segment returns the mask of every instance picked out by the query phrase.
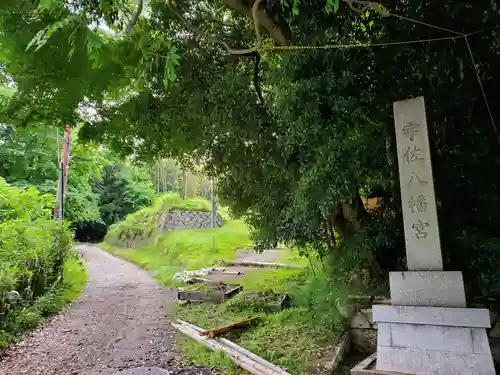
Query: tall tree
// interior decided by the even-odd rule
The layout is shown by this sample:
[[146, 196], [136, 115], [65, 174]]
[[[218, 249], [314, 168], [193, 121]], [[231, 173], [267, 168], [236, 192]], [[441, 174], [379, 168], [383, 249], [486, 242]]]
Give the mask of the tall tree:
[[101, 218], [104, 222], [108, 226], [116, 222], [123, 220], [127, 215], [151, 204], [154, 197], [154, 193], [153, 186], [149, 177], [144, 171], [136, 167], [120, 163], [115, 163], [104, 167], [103, 172], [102, 179], [97, 181], [95, 191], [99, 197], [99, 208]]
[[[473, 281], [469, 285], [491, 291], [495, 284], [500, 257], [500, 249], [493, 220], [498, 214], [498, 131], [491, 121], [478, 80], [479, 76], [487, 98], [495, 97], [498, 83], [493, 69], [499, 61], [497, 2], [487, 1], [474, 2], [384, 1], [385, 8], [372, 6], [357, 13], [344, 0], [336, 13], [325, 12], [325, 7], [336, 8], [339, 2], [302, 0], [294, 7], [281, 6], [287, 2], [270, 1], [257, 7], [263, 38], [257, 55], [238, 55], [233, 50], [258, 44], [249, 1], [197, 2], [180, 0], [175, 7], [162, 1], [152, 1], [131, 27], [120, 14], [130, 12], [85, 1], [76, 2], [73, 14], [60, 1], [54, 9], [40, 11], [23, 2], [10, 0], [0, 6], [2, 31], [0, 43], [7, 45], [6, 54], [12, 63], [5, 68], [19, 84], [20, 92], [10, 103], [11, 107], [22, 99], [38, 111], [54, 106], [59, 121], [66, 118], [61, 108], [78, 118], [77, 108], [83, 102], [97, 114], [88, 118], [81, 136], [106, 142], [122, 152], [151, 158], [176, 157], [189, 167], [186, 159], [203, 160], [209, 174], [218, 177], [218, 191], [238, 213], [245, 213], [261, 246], [286, 242], [323, 251], [336, 251], [334, 231], [344, 237], [343, 246], [350, 249], [354, 262], [373, 260], [362, 255], [360, 249], [371, 250], [383, 261], [398, 259], [402, 252], [400, 211], [391, 106], [394, 101], [417, 95], [426, 96], [436, 177], [443, 240], [448, 264], [455, 267], [476, 262], [468, 277]], [[367, 218], [359, 199], [359, 189], [383, 188], [391, 197], [389, 206], [381, 215]], [[115, 32], [113, 37], [84, 26], [104, 19]], [[54, 76], [57, 68], [70, 76], [85, 80], [68, 88], [62, 75]], [[76, 69], [59, 56], [71, 53], [84, 68]], [[34, 44], [42, 46], [36, 52], [25, 49], [38, 30], [44, 30]], [[63, 92], [73, 90], [71, 105], [64, 107]], [[277, 49], [287, 44], [325, 47]], [[76, 24], [83, 38], [71, 40]], [[78, 23], [62, 21], [77, 15]], [[492, 108], [492, 119], [498, 118], [498, 109]], [[481, 280], [477, 274], [478, 267], [484, 267]], [[59, 48], [55, 56], [50, 55], [51, 48]], [[450, 191], [450, 182], [459, 189]]]
[[[55, 195], [57, 188], [57, 184], [59, 169], [58, 157], [60, 145], [58, 141], [62, 134], [57, 128], [44, 126], [26, 128], [1, 125], [0, 133], [0, 176], [4, 177], [8, 183], [18, 187], [35, 187], [42, 192]], [[100, 217], [97, 198], [92, 190], [94, 180], [100, 177], [101, 169], [106, 162], [105, 157], [96, 146], [88, 145], [83, 145], [75, 138], [72, 143], [72, 147], [69, 168], [68, 190], [64, 210], [64, 217], [71, 221], [97, 221]]]

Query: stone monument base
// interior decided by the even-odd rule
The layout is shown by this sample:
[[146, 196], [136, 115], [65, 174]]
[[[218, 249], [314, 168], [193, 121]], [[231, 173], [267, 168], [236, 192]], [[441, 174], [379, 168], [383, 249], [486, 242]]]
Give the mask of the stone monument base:
[[373, 306], [373, 320], [378, 323], [378, 333], [376, 371], [439, 375], [495, 375], [494, 366], [485, 328], [490, 327], [489, 311], [485, 309], [467, 309], [462, 272], [444, 272], [433, 178], [424, 97], [394, 102], [394, 115], [406, 250], [408, 272], [390, 272], [391, 306]]
[[461, 272], [437, 271], [390, 272], [391, 305], [373, 305], [373, 319], [378, 325], [376, 370], [400, 373], [441, 375], [495, 375], [494, 365], [486, 331], [490, 326], [490, 318], [488, 309], [466, 309], [464, 285]]
[[402, 373], [398, 373], [389, 371], [377, 370], [376, 367], [376, 361], [377, 353], [374, 353], [361, 362], [353, 368], [351, 369], [350, 374], [353, 375], [414, 375], [416, 374]]
[[448, 308], [438, 307], [396, 306], [374, 305], [373, 310], [373, 319], [378, 322], [377, 359], [376, 366], [377, 370], [416, 374], [449, 375], [495, 375], [494, 365], [485, 328], [490, 326], [489, 311], [484, 309]]

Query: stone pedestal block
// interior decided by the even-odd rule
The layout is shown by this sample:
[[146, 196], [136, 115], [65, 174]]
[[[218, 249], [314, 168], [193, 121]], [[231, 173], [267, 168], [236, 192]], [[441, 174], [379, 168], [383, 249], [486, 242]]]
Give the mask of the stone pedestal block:
[[392, 305], [415, 306], [461, 307], [466, 307], [465, 293], [462, 273], [454, 271], [409, 271], [405, 272], [390, 272], [390, 283], [391, 301]]
[[449, 375], [453, 374], [472, 375], [495, 375], [493, 361], [485, 329], [490, 326], [489, 312], [485, 309], [449, 308], [439, 307], [401, 306], [391, 306], [375, 305], [373, 309], [373, 318], [378, 324], [377, 361], [376, 366], [377, 370], [418, 374]]

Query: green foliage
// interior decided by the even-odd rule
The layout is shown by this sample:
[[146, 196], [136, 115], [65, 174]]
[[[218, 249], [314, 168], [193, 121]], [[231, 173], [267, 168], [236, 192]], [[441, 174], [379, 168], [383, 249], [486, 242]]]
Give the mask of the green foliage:
[[[42, 302], [36, 302], [41, 298], [47, 299], [47, 293], [51, 293], [65, 283], [65, 265], [70, 256], [72, 244], [72, 234], [68, 228], [67, 223], [60, 223], [52, 220], [52, 209], [53, 197], [46, 195], [42, 195], [32, 188], [25, 190], [9, 186], [0, 176], [0, 329], [3, 333], [1, 337], [7, 337], [23, 328], [31, 328], [38, 323], [37, 312], [29, 307], [38, 303], [42, 306], [51, 305], [50, 301]], [[18, 292], [18, 298], [7, 297], [13, 292]], [[42, 315], [51, 311], [48, 306], [46, 311], [39, 311]]]
[[[84, 144], [73, 134], [69, 167], [68, 186], [64, 208], [64, 218], [76, 223], [94, 222], [108, 225], [123, 219], [128, 214], [150, 204], [154, 196], [153, 186], [145, 169], [116, 160], [116, 157], [103, 148], [91, 143]], [[58, 137], [63, 133], [54, 127], [41, 125], [26, 127], [2, 125], [0, 129], [0, 174], [11, 184], [22, 188], [34, 187], [55, 197], [59, 172], [58, 161]]]
[[224, 353], [219, 351], [213, 351], [198, 343], [184, 340], [182, 347], [183, 351], [187, 358], [198, 364], [202, 363], [215, 368], [224, 369], [226, 375], [234, 375], [241, 374], [242, 370]]
[[128, 215], [144, 207], [150, 206], [155, 195], [151, 181], [145, 172], [136, 167], [118, 163], [104, 167], [101, 180], [98, 181], [94, 190], [99, 197], [99, 208], [101, 220], [109, 226], [114, 223], [122, 220]]
[[[346, 284], [335, 279], [332, 275], [336, 275], [337, 271], [322, 267], [314, 272], [310, 269], [305, 271], [297, 270], [265, 269], [247, 272], [244, 278], [237, 281], [243, 285], [245, 291], [260, 291], [287, 292], [292, 298], [292, 307], [281, 312], [275, 313], [263, 310], [260, 302], [249, 299], [243, 294], [238, 295], [221, 305], [205, 304], [178, 308], [176, 314], [179, 318], [204, 328], [215, 327], [254, 316], [259, 316], [260, 320], [248, 330], [231, 335], [231, 340], [260, 356], [286, 369], [292, 374], [302, 374], [319, 373], [322, 365], [319, 359], [330, 358], [335, 345], [343, 333], [349, 308], [347, 304], [347, 296], [351, 290]], [[183, 352], [191, 359], [199, 363], [215, 365], [225, 373], [238, 374], [227, 362], [220, 359], [219, 353], [209, 353], [188, 339], [183, 345]]]
[[[22, 188], [35, 187], [43, 193], [56, 194], [59, 169], [58, 164], [58, 143], [57, 138], [62, 132], [51, 126], [39, 126], [26, 128], [2, 125], [0, 129], [0, 174], [11, 184]], [[90, 144], [84, 145], [78, 142], [77, 138], [73, 137], [69, 169], [67, 197], [64, 207], [64, 217], [72, 222], [97, 221], [100, 217], [97, 199], [92, 189], [93, 182], [100, 176], [102, 165], [106, 163], [103, 153], [94, 145]]]
[[17, 336], [27, 330], [32, 329], [39, 325], [46, 318], [59, 312], [65, 306], [69, 303], [75, 301], [80, 295], [86, 284], [87, 276], [84, 265], [73, 256], [65, 261], [62, 280], [45, 294], [36, 299], [32, 305], [17, 311], [10, 315], [0, 328], [0, 348], [6, 348], [16, 340]]
[[[129, 249], [116, 246], [110, 240], [112, 234], [108, 233], [106, 241], [102, 244], [103, 248], [118, 256], [122, 257], [151, 271], [158, 280], [164, 284], [170, 285], [174, 284], [172, 278], [175, 273], [185, 270], [193, 270], [218, 265], [221, 261], [235, 259], [237, 248], [245, 248], [251, 245], [246, 225], [241, 221], [228, 221], [223, 227], [211, 229], [184, 229], [170, 231], [153, 238], [151, 242], [144, 244], [140, 244], [135, 248]], [[127, 220], [117, 225], [125, 225]]]
[[[92, 31], [85, 27], [85, 20], [65, 9], [61, 8], [61, 2], [55, 2], [58, 8], [50, 12], [41, 12], [30, 0], [7, 0], [0, 3], [0, 22], [2, 29], [0, 36], [1, 53], [0, 62], [5, 73], [15, 80], [17, 90], [2, 113], [8, 119], [7, 123], [16, 124], [36, 124], [43, 123], [61, 127], [70, 124], [76, 124], [78, 119], [77, 110], [81, 102], [94, 100], [101, 92], [113, 76], [112, 71], [104, 69], [99, 77], [92, 78], [92, 74], [98, 72], [97, 66], [93, 71], [93, 62], [88, 60], [87, 43], [88, 36]], [[44, 46], [35, 52], [31, 49], [27, 50], [32, 39], [45, 41]]]
[[155, 199], [152, 207], [146, 207], [128, 216], [121, 222], [115, 224], [110, 227], [106, 236], [106, 241], [113, 245], [118, 245], [123, 244], [126, 239], [131, 239], [136, 237], [149, 238], [154, 237], [157, 233], [157, 228], [162, 214], [173, 210], [200, 211], [211, 212], [211, 206], [209, 202], [201, 198], [197, 198], [182, 200], [178, 194], [173, 193], [163, 195]]
[[[477, 77], [478, 72], [488, 100], [497, 97], [500, 18], [495, 2], [412, 1], [392, 0], [383, 3], [386, 8], [417, 23], [370, 10], [359, 14], [340, 1], [291, 1], [291, 8], [276, 2], [266, 5], [267, 12], [281, 21], [276, 29], [297, 45], [319, 46], [339, 44], [392, 44], [382, 47], [338, 49], [292, 49], [284, 52], [261, 50], [260, 79], [266, 103], [260, 103], [253, 88], [254, 62], [247, 57], [229, 55], [219, 46], [201, 38], [181, 38], [187, 26], [173, 16], [165, 1], [151, 1], [147, 20], [142, 16], [127, 34], [122, 33], [127, 23], [116, 9], [126, 3], [75, 1], [73, 14], [64, 8], [65, 0], [38, 10], [30, 1], [6, 0], [0, 6], [2, 71], [16, 82], [18, 90], [10, 99], [4, 116], [15, 124], [42, 121], [57, 124], [85, 121], [81, 137], [109, 143], [116, 151], [154, 160], [170, 157], [203, 161], [209, 176], [218, 178], [218, 193], [238, 214], [245, 215], [254, 231], [253, 237], [260, 248], [282, 243], [316, 249], [321, 255], [338, 250], [334, 230], [341, 235], [344, 249], [366, 264], [378, 261], [383, 270], [401, 264], [403, 253], [401, 212], [391, 103], [411, 97], [425, 95], [446, 268], [471, 270], [465, 275], [470, 294], [499, 293], [493, 284], [500, 256], [495, 218], [499, 217], [500, 153], [498, 131], [492, 126]], [[229, 45], [240, 46], [256, 37], [250, 23], [219, 4], [205, 2], [202, 12], [196, 2], [182, 2], [181, 12], [211, 35], [221, 35]], [[378, 185], [387, 193], [383, 214], [367, 218], [359, 202], [359, 189], [370, 190]], [[476, 62], [472, 62], [464, 38], [411, 44], [393, 42], [439, 38], [449, 35], [443, 29], [474, 34], [467, 37]], [[40, 30], [48, 30], [60, 24], [47, 40], [47, 32], [39, 35], [45, 45], [34, 53], [25, 49]], [[103, 18], [116, 35], [103, 35], [86, 26]], [[80, 27], [62, 22], [77, 13]], [[81, 106], [97, 113], [86, 117], [77, 108]], [[494, 119], [500, 116], [499, 108], [491, 106]], [[423, 25], [422, 21], [440, 26], [441, 30]]]
[[42, 218], [48, 218], [47, 214], [54, 205], [55, 199], [51, 196], [46, 194], [42, 195], [34, 188], [29, 188], [25, 190], [10, 186], [6, 183], [4, 179], [0, 177], [0, 187], [1, 191], [0, 200], [0, 221], [3, 223], [9, 220], [18, 219], [27, 221]]
[[0, 103], [3, 103], [13, 96], [16, 90], [13, 88], [5, 86], [0, 85]]
[[[140, 19], [132, 29], [125, 32], [130, 4], [126, 1], [101, 2], [77, 1], [54, 1], [48, 6], [37, 6], [30, 0], [6, 0], [0, 6], [0, 23], [2, 27], [0, 42], [2, 49], [0, 60], [6, 72], [14, 77], [20, 90], [10, 102], [5, 114], [16, 123], [31, 123], [35, 120], [42, 120], [57, 125], [76, 124], [79, 118], [78, 110], [83, 102], [99, 105], [102, 99], [121, 99], [132, 91], [144, 91], [152, 84], [146, 79], [149, 75], [161, 72], [154, 83], [165, 88], [176, 80], [175, 70], [181, 59], [169, 37], [160, 29], [153, 29], [150, 23]], [[31, 81], [35, 76], [37, 83]], [[109, 24], [104, 26], [103, 19]]]
[[[260, 76], [266, 99], [265, 108], [260, 107], [250, 83], [254, 73], [251, 61], [222, 55], [218, 47], [202, 43], [198, 46], [178, 41], [183, 58], [175, 84], [170, 85], [168, 94], [154, 88], [115, 107], [102, 108], [105, 120], [87, 124], [85, 134], [107, 139], [121, 149], [133, 139], [142, 139], [133, 150], [146, 158], [159, 153], [181, 157], [190, 153], [196, 158], [206, 160], [211, 174], [219, 176], [218, 192], [237, 213], [246, 215], [255, 232], [254, 239], [262, 248], [282, 242], [303, 247], [309, 246], [323, 253], [337, 251], [329, 225], [341, 233], [341, 224], [354, 216], [353, 224], [344, 239], [345, 250], [352, 253], [352, 264], [358, 259], [368, 265], [376, 260], [385, 270], [403, 266], [402, 225], [392, 112], [392, 102], [420, 95], [425, 95], [439, 208], [440, 228], [447, 269], [465, 269], [469, 294], [493, 293], [500, 254], [497, 247], [498, 235], [494, 222], [499, 215], [498, 192], [500, 186], [498, 134], [492, 127], [467, 47], [463, 40], [370, 48], [290, 50], [285, 53], [263, 52]], [[359, 17], [346, 6], [330, 14], [321, 11], [325, 5], [301, 0], [299, 17], [287, 18], [296, 44], [310, 45], [375, 43], [434, 38], [446, 35], [441, 31], [369, 12]], [[499, 62], [498, 47], [499, 15], [489, 2], [456, 4], [448, 1], [446, 6], [430, 1], [392, 1], [383, 5], [403, 16], [425, 21], [464, 33], [483, 30], [469, 39], [489, 100], [495, 97], [498, 85], [495, 69]], [[353, 216], [345, 207], [355, 202], [360, 188], [369, 189], [380, 186], [387, 192], [383, 214], [364, 219], [358, 208]], [[236, 46], [253, 31], [244, 24], [234, 35], [227, 33], [226, 40]], [[203, 17], [193, 10], [193, 18], [203, 25]], [[364, 226], [374, 228], [353, 236]], [[175, 21], [167, 24], [174, 34]], [[494, 119], [499, 116], [498, 109], [493, 108]]]

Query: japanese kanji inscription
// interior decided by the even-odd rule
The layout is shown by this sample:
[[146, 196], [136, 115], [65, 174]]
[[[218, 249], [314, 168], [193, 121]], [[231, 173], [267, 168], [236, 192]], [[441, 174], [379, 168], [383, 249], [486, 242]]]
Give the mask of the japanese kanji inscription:
[[394, 111], [398, 156], [405, 235], [408, 269], [413, 270], [442, 270], [442, 260], [431, 162], [425, 107], [423, 97], [394, 103]]

